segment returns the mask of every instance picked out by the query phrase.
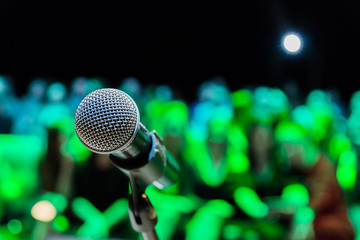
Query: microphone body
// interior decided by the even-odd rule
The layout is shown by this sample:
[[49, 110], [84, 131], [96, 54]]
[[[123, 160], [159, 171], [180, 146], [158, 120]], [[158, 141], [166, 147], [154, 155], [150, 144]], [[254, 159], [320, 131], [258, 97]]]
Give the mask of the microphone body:
[[[129, 148], [125, 150], [116, 152], [109, 154], [109, 158], [111, 159], [112, 163], [127, 175], [131, 174], [137, 179], [141, 180], [140, 184], [144, 184], [146, 186], [152, 183], [158, 188], [162, 189], [170, 185], [176, 181], [178, 176], [179, 168], [175, 160], [172, 156], [166, 149], [161, 138], [155, 131], [145, 133], [140, 127], [138, 134], [134, 139], [133, 143], [129, 145]], [[147, 141], [144, 140], [146, 135]]]
[[89, 94], [81, 101], [76, 112], [75, 119], [75, 130], [81, 142], [90, 150], [96, 153], [103, 154], [108, 154], [113, 164], [128, 176], [133, 176], [137, 181], [137, 183], [145, 188], [147, 185], [152, 184], [161, 189], [175, 182], [178, 176], [179, 167], [174, 159], [166, 149], [162, 139], [155, 131], [149, 132], [143, 124], [141, 124], [138, 109], [134, 101], [125, 93], [116, 89], [105, 88], [97, 90]]

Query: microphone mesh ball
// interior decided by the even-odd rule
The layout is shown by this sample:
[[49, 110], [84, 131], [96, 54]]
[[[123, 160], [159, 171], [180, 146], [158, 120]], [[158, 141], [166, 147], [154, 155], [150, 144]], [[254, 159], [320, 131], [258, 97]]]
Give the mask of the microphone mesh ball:
[[83, 144], [91, 151], [99, 153], [109, 153], [126, 148], [132, 141], [136, 135], [138, 127], [140, 121], [138, 108], [132, 98], [120, 90], [108, 88], [104, 88], [92, 92], [85, 97], [78, 106], [75, 116], [75, 130], [78, 137]]

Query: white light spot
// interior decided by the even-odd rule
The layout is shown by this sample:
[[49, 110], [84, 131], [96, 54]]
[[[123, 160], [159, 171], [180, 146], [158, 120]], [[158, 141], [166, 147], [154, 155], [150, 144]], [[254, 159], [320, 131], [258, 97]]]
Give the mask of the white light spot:
[[49, 201], [43, 200], [38, 202], [32, 207], [31, 212], [31, 214], [34, 219], [44, 222], [51, 222], [55, 217], [57, 213], [56, 209], [55, 208]]
[[283, 45], [286, 50], [291, 53], [295, 53], [299, 51], [301, 47], [301, 41], [298, 35], [291, 33], [293, 34], [287, 34], [283, 40]]

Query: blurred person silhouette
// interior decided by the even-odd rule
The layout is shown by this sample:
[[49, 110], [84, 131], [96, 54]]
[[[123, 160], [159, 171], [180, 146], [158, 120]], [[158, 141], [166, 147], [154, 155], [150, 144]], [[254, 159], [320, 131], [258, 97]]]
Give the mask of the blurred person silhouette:
[[128, 77], [124, 79], [118, 87], [118, 89], [119, 89], [127, 93], [137, 104], [139, 108], [144, 108], [142, 107], [144, 103], [143, 101], [142, 103], [142, 86], [140, 82], [137, 78], [133, 77]]
[[164, 85], [159, 86], [155, 87], [154, 95], [152, 99], [146, 102], [143, 108], [143, 120], [148, 128], [149, 129], [155, 129], [159, 136], [163, 138], [166, 147], [171, 154], [177, 159], [181, 157], [180, 150], [183, 147], [184, 137], [187, 127], [189, 119], [188, 107], [182, 100], [173, 98], [173, 93], [172, 89], [168, 86]]
[[[67, 123], [70, 127], [70, 121], [72, 125], [73, 120], [73, 116], [68, 105], [67, 105], [65, 101], [67, 93], [67, 90], [63, 83], [58, 82], [54, 82], [48, 87], [46, 91], [46, 98], [47, 96], [46, 102], [44, 106], [41, 110], [38, 116], [38, 122], [44, 126], [48, 128], [52, 128], [52, 127]], [[67, 128], [69, 129], [63, 128], [70, 132], [74, 132], [73, 128]]]
[[293, 224], [289, 234], [289, 239], [354, 239], [354, 229], [348, 217], [348, 212], [347, 205], [343, 190], [340, 186], [336, 177], [336, 168], [332, 161], [320, 150], [318, 145], [301, 125], [291, 121], [283, 121], [278, 124], [275, 130], [275, 140], [283, 159], [296, 183], [302, 183], [306, 188], [309, 195], [308, 204], [306, 208], [292, 208], [288, 206], [283, 208], [272, 208], [269, 215], [287, 216], [293, 219]]
[[164, 121], [163, 116], [168, 109], [168, 107], [174, 99], [173, 98], [173, 91], [169, 86], [165, 85], [150, 85], [145, 88], [145, 94], [144, 99], [147, 99], [143, 103], [143, 105], [140, 105], [141, 110], [139, 110], [142, 115], [142, 120], [145, 126], [149, 129], [156, 129], [159, 136], [164, 137], [165, 125]]
[[44, 148], [46, 148], [47, 144], [47, 132], [46, 128], [37, 121], [40, 113], [45, 103], [46, 83], [44, 79], [39, 78], [35, 79], [29, 84], [27, 93], [20, 99], [21, 110], [19, 112], [17, 117], [14, 121], [11, 130], [11, 134], [26, 135], [34, 135], [38, 136], [42, 139]]
[[186, 135], [185, 147], [183, 152], [185, 179], [183, 180], [182, 193], [190, 199], [195, 207], [195, 212], [187, 216], [185, 239], [191, 239], [204, 237], [207, 239], [222, 239], [223, 229], [229, 219], [233, 217], [235, 213], [235, 209], [229, 201], [232, 201], [232, 195], [226, 194], [225, 187], [229, 169], [228, 161], [230, 144], [229, 139], [231, 124], [234, 116], [234, 112], [231, 95], [227, 87], [223, 78], [216, 78], [202, 84], [199, 88], [198, 99], [190, 108], [190, 120], [188, 129]]
[[333, 106], [334, 111], [334, 115], [331, 119], [332, 124], [327, 128], [326, 141], [323, 141], [313, 137], [313, 136], [317, 134], [321, 125], [318, 118], [319, 114], [314, 114], [314, 111], [308, 105], [300, 105], [293, 110], [291, 114], [293, 121], [301, 125], [309, 134], [309, 136], [319, 143], [321, 149], [327, 154], [329, 158], [336, 166], [337, 177], [341, 187], [345, 190], [348, 203], [356, 201], [356, 188], [355, 188], [357, 172], [357, 161], [358, 157], [356, 154], [356, 146], [346, 134], [346, 120], [341, 111], [336, 109], [336, 105]]
[[186, 182], [183, 186], [183, 191], [192, 201], [196, 210], [186, 224], [186, 239], [191, 239], [204, 237], [207, 239], [220, 239], [222, 235], [222, 230], [227, 219], [233, 217], [235, 213], [234, 207], [230, 204], [231, 198], [224, 189], [229, 170], [228, 162], [229, 152], [229, 146], [228, 137], [231, 124], [232, 114], [231, 109], [220, 107], [218, 106], [209, 120], [207, 133], [202, 132], [202, 128], [196, 125], [192, 125], [188, 131], [186, 138], [186, 145], [184, 155], [187, 164], [184, 177]]
[[88, 78], [84, 76], [80, 76], [75, 78], [74, 78], [71, 84], [70, 91], [70, 92], [66, 101], [70, 108], [71, 114], [75, 115], [76, 110], [81, 101], [86, 95], [95, 90], [99, 89], [103, 87], [104, 81], [102, 78]]
[[229, 136], [231, 142], [236, 143], [229, 159], [235, 158], [236, 160], [232, 160], [232, 169], [239, 169], [239, 172], [229, 169], [231, 173], [228, 178], [231, 188], [232, 194], [238, 213], [234, 222], [237, 226], [241, 228], [258, 239], [277, 239], [282, 238], [286, 231], [288, 224], [286, 221], [276, 221], [266, 218], [269, 211], [269, 206], [263, 200], [269, 196], [280, 194], [284, 183], [279, 170], [279, 164], [274, 157], [274, 149], [273, 130], [279, 120], [287, 118], [290, 107], [286, 95], [279, 89], [261, 86], [256, 88], [252, 92], [248, 90], [242, 90], [238, 91], [233, 94], [234, 100], [235, 115], [236, 117], [233, 122], [233, 127]]
[[190, 121], [188, 130], [186, 136], [186, 145], [184, 153], [184, 158], [190, 168], [186, 168], [192, 173], [193, 180], [190, 188], [196, 188], [189, 192], [196, 190], [198, 194], [203, 194], [211, 196], [211, 192], [216, 193], [215, 188], [223, 184], [228, 170], [226, 152], [230, 124], [234, 114], [230, 93], [223, 79], [216, 78], [205, 83], [200, 86], [198, 95], [199, 100], [192, 105], [190, 109]]
[[73, 120], [73, 116], [71, 115], [69, 106], [65, 102], [67, 90], [63, 84], [59, 82], [55, 82], [50, 85], [46, 91], [47, 96], [47, 100], [45, 104], [39, 112], [37, 120], [42, 126], [48, 130], [46, 155], [41, 167], [42, 183], [42, 188], [44, 192], [56, 192], [63, 195], [68, 198], [71, 197], [72, 191], [72, 180], [74, 169], [74, 158], [67, 154], [66, 155], [65, 147], [69, 140], [75, 133]]
[[[359, 120], [360, 116], [360, 91], [355, 91], [352, 95], [350, 99], [349, 106], [349, 115], [347, 119], [346, 126], [346, 134], [349, 138], [351, 142], [351, 144], [354, 148], [356, 153], [357, 160], [360, 159], [360, 124]], [[356, 194], [355, 199], [359, 199], [360, 193], [360, 180], [359, 182], [360, 170], [358, 166], [357, 168], [356, 175], [355, 187], [356, 191], [355, 196]], [[360, 163], [357, 161], [357, 162], [357, 167]]]
[[88, 84], [88, 78], [87, 78], [83, 76], [79, 76], [79, 77], [74, 78], [71, 84], [70, 92], [67, 101], [70, 108], [72, 114], [75, 114], [76, 110], [82, 99], [86, 96], [87, 92]]
[[72, 177], [74, 165], [71, 159], [70, 159], [61, 152], [62, 146], [66, 140], [66, 137], [62, 134], [60, 130], [56, 128], [48, 128], [48, 140], [47, 149], [44, 161], [41, 164], [40, 170], [41, 174], [42, 187], [41, 188], [43, 193], [48, 192], [56, 192], [61, 194], [67, 197], [71, 197], [72, 191], [71, 187], [72, 185]]
[[306, 107], [310, 110], [314, 123], [308, 130], [315, 142], [319, 143], [319, 147], [325, 150], [329, 144], [331, 137], [334, 133], [334, 127], [336, 116], [341, 114], [336, 112], [334, 106], [336, 106], [332, 103], [328, 94], [324, 90], [315, 89], [310, 92], [306, 98], [306, 102], [305, 103]]
[[345, 176], [349, 183], [348, 186], [353, 188], [353, 195], [351, 200], [350, 198], [349, 214], [354, 225], [356, 235], [356, 239], [360, 239], [360, 205], [358, 200], [360, 195], [360, 183], [359, 179], [360, 173], [359, 167], [360, 151], [360, 125], [359, 121], [360, 115], [360, 91], [358, 90], [352, 94], [349, 102], [348, 111], [348, 116], [346, 124], [346, 135], [350, 142], [343, 143], [342, 146], [351, 145], [347, 148], [353, 147], [357, 159], [353, 158], [353, 161], [348, 161], [344, 162], [347, 163], [349, 170], [347, 168], [343, 168], [346, 172], [342, 175]]
[[303, 101], [302, 93], [299, 88], [299, 86], [297, 82], [293, 79], [289, 79], [285, 81], [281, 89], [282, 89], [288, 98], [290, 103], [292, 107], [296, 107], [301, 104], [302, 99]]
[[355, 92], [350, 100], [349, 109], [350, 114], [347, 120], [345, 116], [346, 111], [337, 91], [333, 90], [324, 91], [320, 90], [313, 90], [308, 96], [306, 104], [299, 107], [293, 110], [292, 116], [295, 121], [305, 128], [308, 133], [318, 142], [320, 147], [336, 167], [336, 176], [340, 186], [343, 190], [349, 207], [349, 215], [354, 226], [356, 235], [359, 236], [360, 232], [360, 221], [356, 216], [359, 211], [358, 203], [359, 189], [359, 184], [357, 180], [359, 175], [358, 165], [359, 153], [356, 134], [358, 123], [356, 106], [357, 98]]
[[45, 101], [45, 97], [47, 85], [46, 80], [41, 78], [36, 78], [30, 82], [27, 92], [21, 99], [24, 110], [22, 113], [29, 116], [33, 118], [39, 114], [40, 110], [43, 106]]
[[278, 122], [289, 117], [290, 105], [287, 97], [280, 89], [265, 87], [258, 87], [253, 91], [254, 103], [251, 110], [252, 118], [252, 124], [248, 135], [249, 141], [249, 154], [251, 169], [254, 179], [254, 188], [260, 197], [279, 193], [282, 187], [278, 174], [278, 162], [273, 157], [273, 149], [274, 145], [273, 138], [273, 131]]
[[18, 102], [14, 92], [12, 81], [10, 77], [2, 75], [0, 75], [0, 133], [9, 133], [13, 122], [16, 118], [19, 111], [18, 110]]

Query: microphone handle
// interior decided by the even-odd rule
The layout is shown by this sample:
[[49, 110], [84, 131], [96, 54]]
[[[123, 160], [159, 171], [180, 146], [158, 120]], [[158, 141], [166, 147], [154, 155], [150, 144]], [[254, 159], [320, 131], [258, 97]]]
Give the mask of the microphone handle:
[[113, 164], [128, 176], [133, 175], [139, 182], [144, 188], [150, 184], [154, 184], [157, 188], [162, 189], [167, 186], [173, 183], [177, 180], [180, 168], [176, 161], [166, 149], [162, 140], [155, 131], [151, 131], [148, 136], [150, 140], [148, 142], [147, 151], [137, 155], [136, 158], [131, 159], [125, 159], [117, 157], [115, 154], [109, 154], [109, 157]]
[[140, 233], [142, 234], [143, 240], [159, 240], [156, 232], [154, 231], [156, 230], [151, 230], [153, 231], [144, 232]]

